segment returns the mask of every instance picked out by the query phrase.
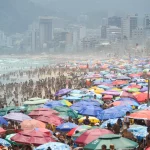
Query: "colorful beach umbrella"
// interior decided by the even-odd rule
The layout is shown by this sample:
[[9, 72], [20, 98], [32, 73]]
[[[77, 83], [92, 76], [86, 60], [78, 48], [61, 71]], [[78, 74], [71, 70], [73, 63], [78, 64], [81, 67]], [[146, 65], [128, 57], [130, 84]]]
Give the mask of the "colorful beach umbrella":
[[14, 136], [11, 138], [11, 140], [17, 142], [17, 143], [28, 144], [32, 144], [37, 146], [40, 145], [50, 142], [54, 142], [56, 141], [52, 138], [50, 133], [44, 133], [40, 131], [36, 131], [35, 129], [33, 130], [28, 130], [22, 131], [18, 133]]
[[77, 125], [73, 123], [67, 122], [68, 123], [64, 123], [56, 127], [56, 130], [64, 132], [67, 132], [76, 127], [77, 127]]
[[94, 129], [88, 130], [82, 134], [80, 135], [82, 136], [80, 136], [74, 141], [78, 144], [86, 145], [94, 140], [95, 140], [99, 137], [106, 134], [110, 134], [114, 133], [109, 130], [105, 129], [101, 129], [97, 128], [98, 129]]
[[0, 138], [0, 145], [7, 147], [11, 146], [11, 145], [7, 140]]
[[84, 150], [100, 150], [102, 146], [102, 145], [106, 145], [107, 149], [109, 149], [110, 145], [112, 145], [113, 144], [116, 150], [117, 149], [131, 149], [136, 148], [138, 147], [138, 143], [135, 142], [126, 138], [122, 137], [120, 136], [122, 135], [111, 134], [107, 134], [105, 135], [104, 135], [95, 140], [88, 144], [84, 147]]
[[42, 122], [34, 119], [30, 120], [25, 120], [19, 125], [21, 125], [21, 129], [26, 130], [31, 130], [35, 128], [45, 128], [46, 127], [45, 123]]
[[4, 117], [4, 118], [9, 120], [20, 121], [21, 122], [25, 120], [28, 120], [33, 119], [29, 117], [29, 116], [22, 113], [10, 113], [8, 114], [2, 117]]
[[70, 150], [70, 149], [69, 145], [63, 143], [57, 142], [51, 142], [44, 144], [36, 148], [35, 150], [47, 150], [49, 148], [52, 150]]

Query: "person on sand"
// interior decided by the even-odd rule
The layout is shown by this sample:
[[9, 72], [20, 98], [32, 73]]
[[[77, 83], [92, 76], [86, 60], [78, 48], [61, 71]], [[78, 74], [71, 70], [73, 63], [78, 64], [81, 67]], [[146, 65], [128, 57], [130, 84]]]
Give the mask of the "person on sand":
[[89, 119], [89, 116], [86, 116], [86, 119], [83, 120], [83, 123], [86, 125], [90, 125], [91, 123]]
[[115, 135], [116, 134], [120, 134], [121, 124], [121, 119], [119, 119], [118, 118], [117, 123], [115, 123], [112, 129]]

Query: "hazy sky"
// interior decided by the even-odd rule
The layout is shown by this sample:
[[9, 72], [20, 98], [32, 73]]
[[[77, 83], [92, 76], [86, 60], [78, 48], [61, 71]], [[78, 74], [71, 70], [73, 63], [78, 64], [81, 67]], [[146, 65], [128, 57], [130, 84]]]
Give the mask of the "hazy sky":
[[[127, 13], [134, 13], [136, 12], [140, 14], [150, 13], [150, 7], [149, 9], [150, 4], [150, 0], [32, 0], [35, 1], [40, 1], [44, 4], [45, 4], [52, 9], [56, 9], [64, 11], [68, 11], [68, 12], [72, 10], [73, 11], [86, 11], [103, 10], [108, 11], [109, 13], [121, 11]], [[50, 6], [46, 4], [51, 4]]]

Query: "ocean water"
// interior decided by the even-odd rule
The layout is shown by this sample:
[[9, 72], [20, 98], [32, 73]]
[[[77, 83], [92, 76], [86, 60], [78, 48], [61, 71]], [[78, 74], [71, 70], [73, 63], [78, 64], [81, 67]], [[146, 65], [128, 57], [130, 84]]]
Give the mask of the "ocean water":
[[[32, 68], [32, 69], [37, 68], [44, 66], [55, 64], [55, 60], [48, 58], [37, 58], [33, 57], [32, 59], [32, 57], [24, 58], [15, 58], [10, 57], [6, 58], [0, 58], [0, 76], [4, 75], [2, 74], [7, 74], [11, 72], [22, 71], [28, 70]], [[17, 82], [22, 82], [28, 79], [28, 77], [27, 76], [23, 76], [21, 79], [21, 77], [19, 78], [16, 76], [11, 76], [10, 79], [3, 79], [1, 76], [0, 81], [0, 82], [4, 84], [8, 83]]]

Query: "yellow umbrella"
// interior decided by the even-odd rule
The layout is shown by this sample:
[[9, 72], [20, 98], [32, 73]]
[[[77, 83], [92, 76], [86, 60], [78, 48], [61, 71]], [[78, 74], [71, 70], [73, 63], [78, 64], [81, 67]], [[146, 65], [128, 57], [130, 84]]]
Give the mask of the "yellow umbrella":
[[[95, 124], [96, 123], [100, 123], [100, 120], [95, 117], [89, 117], [90, 122]], [[83, 122], [86, 118], [87, 117], [83, 117], [79, 119], [79, 121], [78, 119], [79, 123], [83, 123]]]
[[104, 92], [104, 89], [100, 88], [97, 88], [97, 89], [93, 91], [97, 94], [102, 94], [100, 93]]
[[70, 107], [72, 104], [67, 100], [61, 100], [61, 103], [66, 106]]
[[98, 88], [97, 86], [94, 86], [89, 89], [90, 90], [94, 89], [94, 90]]
[[112, 88], [112, 90], [119, 91], [123, 91], [121, 89], [117, 88]]

